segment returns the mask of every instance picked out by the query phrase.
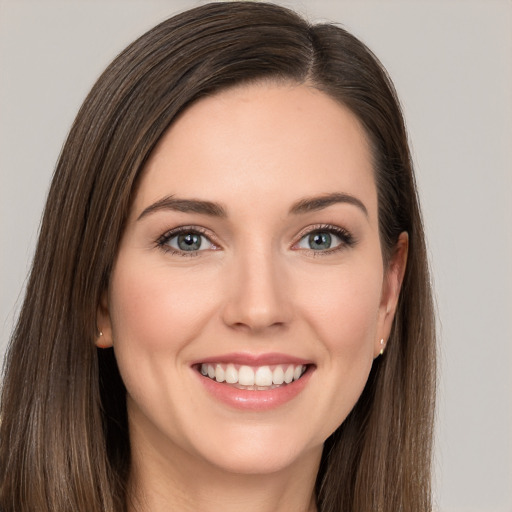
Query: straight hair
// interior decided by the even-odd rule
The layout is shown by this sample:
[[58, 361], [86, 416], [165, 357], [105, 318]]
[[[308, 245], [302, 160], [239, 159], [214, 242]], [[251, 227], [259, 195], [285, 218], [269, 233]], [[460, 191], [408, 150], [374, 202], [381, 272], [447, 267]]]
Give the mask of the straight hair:
[[264, 81], [305, 84], [318, 89], [349, 108], [362, 124], [371, 145], [378, 198], [379, 228], [383, 258], [387, 262], [402, 231], [409, 233], [408, 261], [393, 327], [385, 354], [375, 360], [364, 391], [344, 423], [326, 440], [316, 484], [317, 507], [320, 512], [399, 512], [431, 510], [431, 466], [436, 357], [435, 329], [431, 288], [422, 221], [405, 126], [397, 96], [388, 75], [371, 50], [344, 29], [332, 24], [311, 24], [292, 11], [273, 4], [248, 2], [210, 3], [165, 20], [132, 43], [105, 70], [81, 106], [57, 163], [43, 216], [39, 238], [21, 312], [6, 357], [0, 407], [0, 509], [4, 512], [123, 512], [128, 509], [127, 482], [130, 471], [130, 449], [124, 388], [112, 349], [96, 349], [96, 314], [101, 295], [106, 289], [140, 173], [159, 140], [173, 122], [193, 101], [237, 85]]

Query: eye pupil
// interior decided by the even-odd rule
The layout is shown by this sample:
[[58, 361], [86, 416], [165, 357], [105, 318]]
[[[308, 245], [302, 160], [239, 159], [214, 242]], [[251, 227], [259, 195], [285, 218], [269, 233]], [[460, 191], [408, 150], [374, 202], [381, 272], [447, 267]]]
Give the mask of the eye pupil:
[[179, 248], [184, 251], [193, 251], [198, 250], [201, 246], [201, 236], [197, 234], [193, 233], [183, 234], [178, 236], [177, 243]]
[[310, 248], [315, 250], [330, 249], [332, 240], [330, 234], [326, 232], [319, 232], [309, 235], [309, 242]]

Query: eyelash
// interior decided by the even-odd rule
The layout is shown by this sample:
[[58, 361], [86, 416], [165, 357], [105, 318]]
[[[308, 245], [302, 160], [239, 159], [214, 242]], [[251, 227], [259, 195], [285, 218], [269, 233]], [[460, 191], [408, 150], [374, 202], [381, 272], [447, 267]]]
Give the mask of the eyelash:
[[[342, 241], [338, 246], [324, 250], [302, 249], [310, 253], [315, 257], [326, 256], [356, 245], [357, 241], [353, 235], [347, 230], [338, 226], [326, 224], [310, 226], [299, 234], [297, 243], [296, 241], [292, 248], [297, 246], [305, 237], [310, 236], [316, 233], [328, 233], [333, 234]], [[168, 245], [169, 241], [181, 234], [194, 234], [199, 235], [205, 238], [215, 247], [217, 247], [215, 243], [211, 240], [211, 236], [207, 230], [198, 226], [182, 226], [168, 231], [159, 237], [156, 242], [156, 246], [166, 253], [183, 257], [196, 257], [200, 255], [201, 250], [191, 251], [187, 251], [177, 250]]]
[[319, 257], [331, 255], [338, 252], [355, 246], [357, 242], [356, 238], [346, 229], [339, 226], [327, 224], [310, 226], [305, 230], [299, 234], [299, 240], [293, 246], [297, 246], [305, 237], [310, 236], [316, 233], [328, 233], [333, 234], [339, 238], [341, 242], [338, 246], [324, 250], [304, 249], [314, 257]]
[[157, 247], [167, 253], [184, 257], [194, 257], [199, 256], [200, 251], [185, 251], [177, 250], [169, 245], [168, 244], [170, 240], [182, 234], [194, 234], [199, 235], [205, 238], [215, 247], [216, 247], [215, 243], [211, 239], [211, 237], [206, 229], [196, 226], [182, 226], [168, 231], [159, 237], [156, 242]]

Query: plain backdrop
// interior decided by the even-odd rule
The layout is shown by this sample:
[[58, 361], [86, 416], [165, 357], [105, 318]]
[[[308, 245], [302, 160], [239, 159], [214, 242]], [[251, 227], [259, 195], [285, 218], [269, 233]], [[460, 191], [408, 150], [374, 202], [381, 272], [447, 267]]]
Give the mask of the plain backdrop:
[[[437, 508], [444, 512], [512, 512], [512, 79], [512, 2], [508, 0], [455, 1], [370, 0], [292, 0], [282, 3], [307, 15], [310, 19], [338, 21], [373, 48], [393, 78], [403, 105], [412, 145], [427, 230], [440, 320], [440, 366], [435, 487]], [[203, 2], [140, 0], [61, 0], [0, 0], [0, 356], [4, 351], [22, 298], [24, 282], [36, 241], [40, 215], [56, 160], [77, 109], [100, 72], [124, 46], [150, 27], [174, 13]]]

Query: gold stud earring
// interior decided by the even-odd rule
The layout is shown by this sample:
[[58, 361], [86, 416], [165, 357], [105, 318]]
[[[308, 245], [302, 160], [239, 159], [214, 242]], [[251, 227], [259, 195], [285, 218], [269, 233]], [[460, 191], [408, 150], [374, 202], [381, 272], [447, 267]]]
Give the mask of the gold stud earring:
[[381, 357], [382, 356], [384, 352], [384, 341], [382, 338], [380, 341], [381, 348], [380, 353]]

